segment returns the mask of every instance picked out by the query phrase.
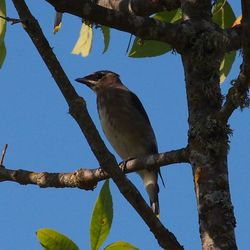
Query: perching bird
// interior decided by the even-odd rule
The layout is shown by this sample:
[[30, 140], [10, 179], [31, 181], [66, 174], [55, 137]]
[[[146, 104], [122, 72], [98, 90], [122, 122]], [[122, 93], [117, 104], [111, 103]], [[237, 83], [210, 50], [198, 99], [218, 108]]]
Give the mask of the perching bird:
[[[95, 92], [97, 96], [97, 107], [102, 127], [105, 134], [110, 143], [123, 160], [127, 160], [131, 158], [143, 156], [158, 153], [157, 145], [155, 135], [150, 123], [149, 119], [142, 104], [136, 95], [123, 85], [119, 77], [119, 75], [111, 71], [103, 70], [81, 78], [77, 78], [76, 81], [85, 84]], [[159, 188], [157, 182], [159, 170], [140, 170], [138, 173], [142, 179], [147, 192], [149, 196], [151, 206], [154, 213], [158, 216], [159, 214], [159, 203], [158, 198]]]

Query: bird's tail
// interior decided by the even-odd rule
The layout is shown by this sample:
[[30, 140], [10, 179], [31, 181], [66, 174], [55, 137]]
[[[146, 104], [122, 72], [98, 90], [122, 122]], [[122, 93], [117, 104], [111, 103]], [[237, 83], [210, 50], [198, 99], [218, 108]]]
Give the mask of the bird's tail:
[[153, 211], [158, 218], [159, 216], [160, 211], [159, 206], [159, 198], [158, 200], [159, 187], [157, 183], [158, 176], [158, 172], [157, 171], [141, 170], [142, 171], [138, 171], [138, 172], [144, 183], [145, 188], [149, 196], [150, 204]]
[[157, 217], [159, 217], [160, 213], [159, 202], [158, 196], [159, 190], [158, 184], [156, 183], [151, 183], [146, 186], [146, 190], [149, 196], [150, 202], [150, 203], [152, 210]]

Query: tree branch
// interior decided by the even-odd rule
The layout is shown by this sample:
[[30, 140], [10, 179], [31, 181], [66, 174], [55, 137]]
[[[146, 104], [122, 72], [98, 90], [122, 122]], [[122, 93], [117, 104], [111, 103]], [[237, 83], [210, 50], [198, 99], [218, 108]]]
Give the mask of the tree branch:
[[224, 33], [227, 38], [226, 48], [226, 52], [234, 51], [235, 50], [240, 50], [238, 49], [242, 48], [242, 40], [241, 42], [242, 34], [242, 25], [238, 25], [234, 27], [224, 30]]
[[160, 12], [166, 10], [170, 11], [176, 9], [180, 7], [180, 0], [162, 0], [158, 1], [146, 0], [108, 0], [110, 1], [104, 0], [99, 0], [95, 3], [102, 7], [119, 11], [125, 14], [131, 14], [139, 16], [148, 16], [157, 12]]
[[[0, 182], [9, 181], [16, 182], [23, 185], [32, 184], [37, 185], [44, 188], [46, 187], [65, 188], [78, 188], [88, 190], [92, 190], [96, 187], [97, 183], [105, 179], [110, 178], [110, 175], [105, 171], [100, 168], [90, 169], [82, 168], [72, 173], [59, 173], [37, 172], [33, 172], [20, 169], [18, 170], [13, 170], [4, 168], [0, 168]], [[129, 161], [119, 165], [120, 169], [122, 169], [125, 173], [129, 173], [144, 169], [157, 169], [160, 167], [177, 163], [189, 163], [189, 158], [188, 151], [185, 147], [181, 149], [172, 151], [129, 160]]]
[[[104, 0], [98, 0], [94, 2], [100, 6], [105, 8], [114, 10], [120, 12], [124, 14], [128, 14], [140, 16], [149, 16], [155, 13], [167, 10], [170, 11], [176, 9], [180, 7], [180, 0], [162, 0], [158, 1], [146, 0], [108, 0], [110, 1]], [[60, 12], [56, 12], [61, 14], [63, 14]]]
[[[139, 2], [141, 4], [142, 0], [133, 1], [133, 4], [138, 4], [134, 9], [138, 7], [140, 11], [131, 10], [132, 7], [127, 5], [127, 0], [112, 1], [108, 5], [106, 0], [101, 0], [97, 3], [102, 5], [101, 6], [96, 4], [89, 0], [81, 0], [83, 1], [75, 0], [68, 1], [62, 0], [45, 0], [49, 3], [59, 12], [65, 12], [82, 18], [95, 23], [108, 26], [116, 29], [130, 33], [145, 40], [155, 40], [168, 43], [180, 53], [186, 48], [188, 49], [194, 32], [193, 27], [188, 20], [178, 24], [174, 24], [162, 22], [149, 17], [141, 17], [151, 12], [150, 6], [154, 4], [152, 0], [145, 1], [145, 6], [139, 7]], [[216, 31], [212, 28], [214, 31], [219, 33], [218, 35], [223, 37], [226, 42], [225, 50], [228, 51], [239, 49], [241, 44], [239, 39], [240, 27], [236, 27], [232, 29], [224, 30], [217, 27]], [[196, 22], [196, 26], [201, 30], [206, 29], [211, 29], [212, 24], [204, 19], [204, 15], [202, 13], [202, 21], [200, 20]], [[175, 8], [180, 6], [180, 2], [172, 0], [157, 0], [166, 7], [162, 2], [168, 2], [170, 9]], [[147, 5], [149, 9], [147, 13], [146, 9]], [[203, 6], [203, 1], [200, 2], [201, 6]], [[198, 9], [195, 6], [194, 10]], [[114, 2], [118, 2], [115, 5]]]
[[[82, 132], [86, 138], [90, 146], [92, 151], [100, 164], [101, 168], [109, 174], [123, 195], [135, 209], [153, 233], [159, 244], [162, 248], [167, 249], [178, 250], [183, 249], [172, 233], [167, 230], [154, 214], [141, 195], [134, 185], [129, 181], [121, 170], [117, 167], [117, 163], [113, 155], [108, 150], [101, 138], [87, 110], [86, 105], [84, 100], [78, 96], [62, 68], [51, 48], [41, 29], [37, 20], [33, 17], [24, 1], [25, 0], [12, 0], [19, 15], [21, 20], [23, 20], [25, 30], [32, 40], [53, 77], [69, 105], [70, 113], [77, 122]], [[68, 3], [72, 3], [75, 1], [65, 1]]]
[[69, 1], [61, 0], [45, 0], [49, 3], [55, 7], [58, 12], [66, 12], [76, 16], [80, 17], [89, 21], [104, 25], [123, 31], [128, 32], [146, 40], [157, 40], [171, 44], [176, 46], [176, 35], [178, 31], [179, 24], [164, 23], [149, 17], [136, 16], [132, 14], [122, 12], [111, 9], [105, 8], [96, 4], [89, 0], [82, 0], [84, 1], [74, 0]]
[[8, 144], [5, 144], [4, 148], [3, 149], [0, 161], [0, 167], [4, 166], [3, 165], [6, 152], [7, 152]]
[[249, 90], [250, 82], [250, 2], [246, 0], [242, 0], [242, 48], [243, 60], [242, 64], [240, 68], [240, 73], [238, 77], [234, 82], [232, 87], [229, 90], [226, 96], [226, 100], [222, 108], [219, 113], [219, 118], [226, 123], [234, 111], [239, 107], [242, 109], [245, 107], [249, 107], [250, 102], [248, 94]]

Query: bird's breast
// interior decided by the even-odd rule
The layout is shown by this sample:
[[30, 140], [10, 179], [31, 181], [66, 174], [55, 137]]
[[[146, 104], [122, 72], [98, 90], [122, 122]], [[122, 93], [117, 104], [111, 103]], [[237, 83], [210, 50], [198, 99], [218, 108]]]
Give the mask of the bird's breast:
[[98, 111], [102, 127], [105, 134], [110, 143], [115, 150], [120, 156], [121, 158], [125, 159], [138, 156], [143, 155], [148, 153], [148, 144], [150, 140], [146, 135], [144, 126], [143, 121], [138, 121], [138, 116], [133, 111], [128, 103], [120, 97], [115, 103], [114, 98], [109, 98], [109, 96], [104, 96], [104, 98], [98, 98], [97, 102], [98, 106]]
[[99, 114], [102, 127], [105, 134], [105, 135], [109, 141], [112, 146], [120, 156], [121, 158], [125, 159], [129, 157], [133, 157], [130, 155], [135, 153], [131, 150], [131, 142], [129, 138], [129, 136], [126, 130], [121, 128], [119, 123], [123, 121], [117, 121], [117, 118], [114, 118], [114, 115], [111, 114], [110, 111], [105, 108], [100, 108], [99, 110]]

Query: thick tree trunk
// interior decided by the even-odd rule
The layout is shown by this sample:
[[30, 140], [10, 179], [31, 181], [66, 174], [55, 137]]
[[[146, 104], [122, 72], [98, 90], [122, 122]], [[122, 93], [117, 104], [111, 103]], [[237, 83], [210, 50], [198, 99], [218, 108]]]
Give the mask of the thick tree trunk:
[[[183, 14], [183, 18], [189, 26], [195, 29], [193, 36], [189, 39], [190, 44], [182, 53], [182, 57], [185, 73], [186, 87], [188, 103], [189, 123], [189, 132], [188, 137], [190, 157], [190, 162], [192, 166], [199, 218], [200, 234], [203, 250], [233, 250], [237, 249], [235, 238], [234, 229], [236, 223], [231, 202], [228, 178], [227, 158], [228, 150], [228, 138], [230, 131], [229, 126], [224, 122], [219, 119], [218, 113], [221, 109], [222, 103], [222, 97], [219, 84], [219, 71], [221, 60], [224, 55], [224, 44], [223, 37], [215, 33], [216, 28], [213, 24], [211, 18], [211, 1], [207, 0], [188, 0], [181, 1]], [[199, 28], [201, 20], [207, 20], [207, 27]]]
[[[192, 166], [199, 218], [200, 231], [200, 235], [202, 242], [202, 249], [207, 250], [224, 250], [237, 249], [234, 232], [235, 222], [230, 196], [228, 177], [227, 161], [228, 145], [228, 135], [230, 131], [229, 127], [217, 118], [217, 114], [221, 108], [222, 98], [219, 86], [219, 69], [222, 53], [216, 50], [207, 52], [203, 48], [194, 46], [190, 50], [182, 56], [185, 72], [188, 104], [189, 120], [189, 139], [190, 161]], [[200, 45], [206, 42], [206, 32], [197, 35], [196, 42]]]
[[[204, 68], [197, 70], [198, 65], [194, 64], [195, 59], [189, 55], [183, 56], [183, 61], [185, 68], [188, 103], [189, 117], [189, 138], [190, 160], [192, 166], [199, 217], [200, 233], [203, 249], [206, 250], [225, 249], [223, 250], [237, 249], [234, 234], [235, 221], [230, 196], [227, 165], [228, 139], [228, 126], [224, 125], [216, 118], [216, 114], [219, 110], [221, 105], [221, 97], [219, 89], [218, 64], [208, 69], [204, 64]], [[211, 65], [215, 62], [211, 60]]]

